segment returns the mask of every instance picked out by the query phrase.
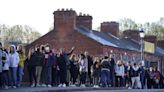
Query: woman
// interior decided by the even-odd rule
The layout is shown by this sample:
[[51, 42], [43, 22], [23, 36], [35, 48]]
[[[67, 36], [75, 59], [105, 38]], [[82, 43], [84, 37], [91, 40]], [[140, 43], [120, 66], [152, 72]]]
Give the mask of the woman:
[[78, 59], [77, 61], [76, 55], [73, 54], [70, 58], [70, 66], [71, 80], [73, 85], [71, 86], [75, 86], [76, 81], [79, 73], [79, 68]]
[[93, 79], [94, 87], [100, 87], [98, 86], [99, 84], [99, 80], [101, 71], [101, 67], [99, 66], [101, 66], [100, 59], [99, 61], [98, 57], [95, 57], [94, 63], [93, 66]]
[[22, 77], [24, 73], [23, 70], [24, 72], [24, 65], [26, 58], [25, 53], [23, 49], [23, 46], [21, 45], [18, 46], [18, 51], [20, 60], [18, 66], [18, 80], [17, 81], [18, 85], [16, 86], [20, 87], [21, 85]]
[[3, 70], [3, 78], [4, 82], [3, 84], [6, 90], [7, 89], [8, 89], [10, 77], [9, 70], [9, 55], [7, 49], [5, 49], [4, 48], [3, 53], [2, 59], [4, 63]]
[[160, 83], [159, 85], [160, 78], [160, 74], [161, 76], [160, 71], [159, 73], [157, 66], [154, 70], [154, 88], [160, 88]]
[[79, 61], [79, 65], [80, 69], [79, 68], [80, 76], [80, 83], [82, 87], [85, 87], [86, 80], [88, 69], [88, 63], [87, 59], [86, 59], [84, 54], [81, 54], [80, 57]]
[[122, 61], [119, 60], [116, 65], [115, 67], [116, 79], [116, 87], [123, 87], [123, 80], [125, 73], [125, 69], [123, 64]]
[[[35, 88], [37, 84], [36, 77], [36, 67], [35, 62], [34, 49], [29, 49], [28, 58], [27, 56], [27, 61], [26, 61], [28, 66], [29, 76], [30, 83], [30, 87], [34, 87], [35, 85]], [[34, 79], [34, 84], [33, 82]]]
[[17, 84], [17, 71], [20, 58], [19, 59], [19, 54], [17, 53], [15, 45], [11, 45], [10, 48], [9, 59], [10, 65], [11, 79], [11, 83], [13, 88], [16, 88]]

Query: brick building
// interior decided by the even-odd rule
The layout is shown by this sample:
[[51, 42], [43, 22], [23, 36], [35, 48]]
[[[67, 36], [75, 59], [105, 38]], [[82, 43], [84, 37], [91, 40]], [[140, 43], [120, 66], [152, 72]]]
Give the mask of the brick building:
[[[75, 53], [79, 54], [85, 52], [83, 51], [87, 51], [92, 55], [102, 55], [106, 53], [113, 54], [113, 55], [116, 60], [120, 59], [126, 61], [132, 61], [130, 62], [136, 61], [140, 62], [140, 44], [139, 39], [140, 41], [138, 30], [127, 30], [122, 34], [125, 36], [121, 37], [119, 35], [119, 23], [115, 22], [105, 22], [101, 23], [100, 28], [100, 32], [95, 30], [92, 30], [92, 16], [85, 14], [83, 14], [77, 15], [75, 11], [71, 9], [72, 10], [67, 10], [61, 9], [63, 10], [58, 10], [53, 13], [54, 17], [54, 29], [25, 47], [27, 47], [27, 49], [32, 48], [33, 48], [37, 45], [40, 45], [48, 43], [53, 49], [57, 50], [60, 48], [64, 48], [68, 50], [73, 46], [77, 47], [76, 48], [74, 53]], [[164, 50], [159, 47], [155, 46], [155, 51], [153, 54], [144, 52], [146, 53], [144, 55], [146, 63], [146, 66], [158, 66], [158, 67], [163, 73], [164, 75]], [[147, 36], [146, 35], [145, 40], [157, 44], [157, 42], [156, 37], [152, 36]]]

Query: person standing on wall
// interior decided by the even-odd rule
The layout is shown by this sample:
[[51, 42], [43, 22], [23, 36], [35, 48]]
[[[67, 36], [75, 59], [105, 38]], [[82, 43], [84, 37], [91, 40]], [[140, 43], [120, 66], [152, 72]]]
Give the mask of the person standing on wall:
[[35, 53], [34, 49], [29, 49], [28, 56], [26, 60], [28, 66], [29, 78], [30, 83], [30, 87], [36, 87], [37, 83], [36, 78], [36, 69], [35, 58], [34, 53]]
[[93, 65], [93, 59], [92, 58], [87, 51], [84, 53], [86, 60], [87, 58], [88, 64], [88, 68], [87, 79], [89, 83], [89, 85], [92, 85], [93, 84], [93, 80], [91, 74], [91, 68]]
[[115, 68], [116, 78], [115, 76], [116, 83], [116, 87], [123, 87], [123, 80], [125, 73], [125, 69], [122, 61], [120, 60], [118, 60], [116, 65]]
[[38, 46], [37, 49], [35, 52], [35, 58], [36, 62], [35, 60], [36, 64], [36, 71], [37, 85], [35, 86], [40, 86], [40, 82], [42, 69], [44, 60], [44, 54], [41, 52], [42, 48], [40, 45], [40, 49]]
[[80, 57], [79, 61], [79, 65], [80, 79], [80, 85], [81, 87], [85, 87], [87, 75], [88, 69], [88, 62], [84, 54], [81, 54]]
[[24, 50], [22, 45], [19, 45], [18, 47], [18, 51], [17, 51], [19, 55], [20, 60], [18, 66], [18, 77], [17, 81], [18, 85], [16, 86], [20, 87], [21, 85], [22, 79], [24, 72], [24, 66], [26, 58]]
[[11, 79], [11, 83], [13, 88], [16, 88], [17, 84], [17, 72], [19, 61], [20, 61], [19, 54], [17, 53], [15, 45], [11, 45], [10, 48], [9, 59], [10, 65]]
[[110, 63], [109, 58], [108, 56], [104, 56], [104, 58], [101, 62], [101, 81], [100, 82], [102, 87], [106, 87], [107, 85], [109, 88], [110, 80], [110, 67], [111, 67]]
[[50, 47], [48, 44], [45, 48], [45, 55], [44, 59], [45, 69], [45, 78], [47, 87], [52, 87], [52, 69], [53, 67], [55, 61], [56, 63], [56, 59], [54, 53], [53, 54], [51, 49], [50, 51]]
[[3, 81], [3, 77], [2, 73], [3, 69], [2, 56], [3, 51], [2, 47], [2, 43], [0, 41], [0, 88], [2, 88]]
[[60, 82], [59, 87], [66, 87], [66, 84], [67, 80], [66, 82], [67, 74], [67, 66], [69, 62], [69, 57], [68, 56], [72, 54], [74, 50], [74, 47], [72, 47], [71, 51], [68, 53], [67, 54], [63, 48], [60, 49], [60, 53], [58, 59], [58, 63], [60, 75]]

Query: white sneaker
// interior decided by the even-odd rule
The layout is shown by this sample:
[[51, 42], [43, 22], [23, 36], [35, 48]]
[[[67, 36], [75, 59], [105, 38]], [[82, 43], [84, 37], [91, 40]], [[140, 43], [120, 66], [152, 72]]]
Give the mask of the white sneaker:
[[63, 84], [62, 87], [66, 87], [66, 84]]
[[95, 88], [99, 88], [99, 86], [97, 85], [92, 86]]
[[46, 84], [42, 84], [42, 87], [46, 87]]
[[16, 88], [16, 86], [13, 86], [13, 88]]
[[39, 87], [42, 85], [38, 84], [35, 86]]
[[58, 87], [62, 87], [62, 84], [59, 84]]
[[82, 83], [81, 87], [85, 87], [84, 83], [83, 85]]
[[133, 89], [130, 87], [128, 87], [128, 89]]
[[76, 85], [72, 84], [74, 85], [69, 85], [72, 87], [76, 87]]
[[49, 83], [49, 85], [46, 86], [50, 88], [52, 87]]
[[9, 87], [7, 86], [5, 86], [5, 89], [9, 89]]
[[29, 87], [34, 87], [36, 85], [33, 84]]

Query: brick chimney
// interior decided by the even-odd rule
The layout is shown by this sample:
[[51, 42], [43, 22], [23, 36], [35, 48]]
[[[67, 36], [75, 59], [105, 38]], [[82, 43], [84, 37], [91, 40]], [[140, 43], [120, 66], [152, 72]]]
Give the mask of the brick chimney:
[[87, 14], [83, 14], [83, 16], [81, 12], [76, 18], [76, 25], [79, 26], [83, 26], [89, 29], [90, 30], [92, 30], [92, 16], [91, 16]]
[[158, 41], [157, 42], [157, 46], [161, 47], [160, 48], [164, 49], [164, 40], [160, 40]]
[[148, 42], [154, 43], [154, 44], [156, 48], [157, 42], [157, 37], [153, 35], [145, 35], [144, 40]]
[[119, 23], [113, 21], [111, 22], [105, 22], [101, 23], [101, 27], [100, 28], [101, 32], [110, 33], [115, 36], [118, 37], [119, 35]]
[[63, 10], [65, 9], [59, 10], [59, 9], [53, 13], [54, 15], [54, 30], [59, 32], [59, 31], [63, 33], [67, 33], [65, 32], [69, 33], [73, 32], [76, 26], [76, 12], [73, 10], [72, 9], [68, 10], [69, 9]]
[[126, 37], [130, 38], [139, 42], [140, 40], [139, 30], [132, 30], [131, 29], [123, 31], [123, 36]]

